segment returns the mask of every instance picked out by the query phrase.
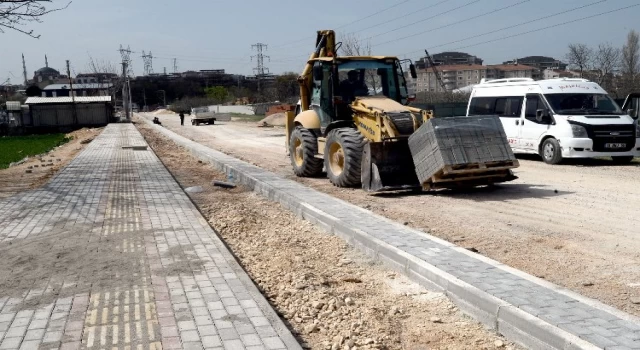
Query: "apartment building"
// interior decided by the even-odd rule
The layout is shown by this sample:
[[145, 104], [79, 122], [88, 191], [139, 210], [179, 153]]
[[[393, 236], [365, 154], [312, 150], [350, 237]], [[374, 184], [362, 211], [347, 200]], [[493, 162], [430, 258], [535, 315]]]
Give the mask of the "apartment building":
[[442, 78], [443, 84], [438, 81], [435, 74], [431, 68], [419, 70], [417, 79], [408, 79], [408, 86], [410, 90], [416, 93], [421, 92], [437, 92], [450, 91], [471, 85], [480, 83], [482, 79], [528, 78], [533, 76], [537, 68], [523, 65], [482, 65], [471, 64], [467, 65], [446, 65], [436, 66]]

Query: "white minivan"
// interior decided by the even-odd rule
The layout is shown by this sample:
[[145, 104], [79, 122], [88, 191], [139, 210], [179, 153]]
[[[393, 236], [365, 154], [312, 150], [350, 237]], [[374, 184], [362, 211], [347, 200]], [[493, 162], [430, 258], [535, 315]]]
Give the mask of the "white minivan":
[[509, 143], [515, 153], [539, 154], [547, 164], [557, 164], [564, 158], [586, 158], [607, 156], [620, 163], [627, 163], [640, 155], [640, 129], [637, 121], [620, 108], [616, 102], [596, 83], [583, 79], [570, 79], [564, 78], [535, 81], [528, 78], [486, 80], [474, 86], [467, 108], [467, 116], [496, 115], [500, 117]]

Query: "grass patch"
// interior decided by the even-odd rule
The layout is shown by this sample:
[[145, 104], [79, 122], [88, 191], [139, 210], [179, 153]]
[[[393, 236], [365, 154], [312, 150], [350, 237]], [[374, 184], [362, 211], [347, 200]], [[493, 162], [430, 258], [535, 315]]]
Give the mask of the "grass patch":
[[0, 169], [8, 168], [11, 163], [16, 162], [28, 156], [32, 156], [45, 153], [57, 146], [64, 144], [70, 140], [65, 134], [59, 133], [56, 134], [24, 136], [2, 137], [0, 139]]

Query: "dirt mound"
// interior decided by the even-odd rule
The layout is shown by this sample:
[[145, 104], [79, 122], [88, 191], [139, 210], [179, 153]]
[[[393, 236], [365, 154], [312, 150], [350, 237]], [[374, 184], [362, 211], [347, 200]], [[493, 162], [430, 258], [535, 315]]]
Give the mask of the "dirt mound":
[[258, 125], [263, 126], [285, 126], [286, 119], [286, 115], [283, 113], [275, 113], [263, 119], [258, 122]]
[[153, 115], [172, 114], [178, 114], [170, 110], [164, 109], [159, 109], [151, 113]]

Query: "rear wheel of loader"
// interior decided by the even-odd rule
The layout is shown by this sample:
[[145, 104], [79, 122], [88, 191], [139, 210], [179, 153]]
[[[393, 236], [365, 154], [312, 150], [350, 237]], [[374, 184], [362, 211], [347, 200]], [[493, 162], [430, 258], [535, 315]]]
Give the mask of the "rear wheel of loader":
[[308, 129], [298, 126], [292, 132], [289, 145], [289, 152], [291, 161], [295, 174], [300, 177], [311, 177], [319, 175], [322, 171], [322, 159], [315, 158], [315, 155], [318, 154], [318, 146], [317, 139]]
[[361, 185], [361, 173], [364, 139], [360, 132], [355, 129], [349, 128], [339, 128], [331, 131], [327, 137], [324, 156], [325, 158], [325, 167], [329, 178], [332, 184], [339, 187], [353, 187]]

